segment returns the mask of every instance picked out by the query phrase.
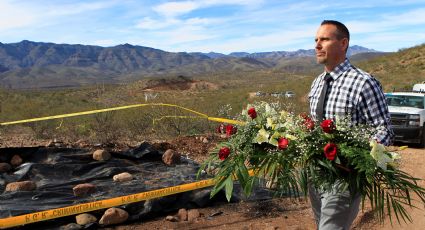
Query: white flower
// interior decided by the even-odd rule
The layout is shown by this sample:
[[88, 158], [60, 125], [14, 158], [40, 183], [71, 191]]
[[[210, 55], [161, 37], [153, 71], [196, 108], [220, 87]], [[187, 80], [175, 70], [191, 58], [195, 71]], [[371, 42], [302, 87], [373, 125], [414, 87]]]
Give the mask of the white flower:
[[274, 130], [275, 126], [272, 118], [270, 117], [268, 117], [267, 120], [266, 127], [268, 128], [272, 128], [270, 129]]
[[268, 116], [273, 115], [277, 112], [268, 104], [266, 104], [265, 109], [265, 114]]
[[282, 133], [280, 133], [276, 131], [275, 132], [270, 138], [269, 142], [270, 144], [276, 146], [277, 148], [278, 144], [278, 139], [283, 136]]
[[257, 134], [258, 135], [254, 138], [253, 143], [256, 143], [260, 144], [266, 142], [268, 142], [268, 139], [270, 135], [264, 128], [261, 128]]
[[399, 162], [401, 158], [401, 155], [399, 153], [395, 152], [389, 152], [390, 156], [393, 161], [394, 162], [390, 162], [389, 165], [393, 166], [391, 167], [397, 168], [399, 166]]
[[370, 153], [372, 157], [376, 160], [377, 164], [377, 166], [385, 170], [387, 169], [387, 164], [392, 164], [394, 161], [394, 159], [393, 159], [385, 153], [385, 146], [376, 142], [376, 140], [372, 140], [370, 143], [370, 145], [372, 148]]
[[286, 120], [289, 114], [287, 111], [282, 110], [281, 112], [280, 110], [280, 117], [282, 120]]
[[347, 121], [344, 117], [336, 116], [335, 119], [335, 124], [336, 128], [338, 131], [342, 131], [343, 132], [348, 130], [347, 128], [349, 127], [347, 123]]
[[290, 140], [297, 140], [298, 138], [297, 137], [290, 134], [285, 134], [285, 138], [289, 139]]

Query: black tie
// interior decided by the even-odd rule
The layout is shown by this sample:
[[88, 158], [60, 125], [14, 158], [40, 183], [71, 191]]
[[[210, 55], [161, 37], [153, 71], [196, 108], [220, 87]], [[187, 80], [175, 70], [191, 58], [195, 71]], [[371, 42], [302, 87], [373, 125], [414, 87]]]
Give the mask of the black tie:
[[316, 108], [316, 113], [317, 121], [322, 121], [324, 117], [323, 118], [324, 107], [324, 103], [326, 96], [327, 91], [330, 81], [331, 83], [332, 78], [329, 73], [326, 73], [325, 77], [324, 75], [324, 83], [318, 102]]

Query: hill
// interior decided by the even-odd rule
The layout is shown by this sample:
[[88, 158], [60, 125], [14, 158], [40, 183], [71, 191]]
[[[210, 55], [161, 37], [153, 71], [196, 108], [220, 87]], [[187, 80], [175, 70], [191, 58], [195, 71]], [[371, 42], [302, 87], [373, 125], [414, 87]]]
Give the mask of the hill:
[[[15, 89], [77, 87], [90, 84], [109, 83], [123, 83], [150, 77], [160, 77], [186, 75], [193, 76], [211, 73], [221, 73], [268, 70], [302, 74], [315, 72], [319, 66], [314, 64], [314, 50], [283, 51], [252, 53], [232, 53], [228, 55], [213, 52], [207, 53], [190, 53], [182, 52], [174, 53], [152, 48], [127, 44], [110, 47], [106, 47], [83, 45], [58, 44], [28, 41], [24, 40], [18, 43], [0, 44], [0, 87]], [[351, 46], [349, 53], [371, 53], [382, 54], [373, 50], [358, 46]]]
[[411, 90], [413, 85], [414, 84], [425, 80], [425, 44], [406, 49], [400, 50], [401, 51], [382, 56], [372, 58], [366, 61], [356, 61], [355, 63], [359, 65], [359, 67], [371, 73], [380, 80], [385, 90], [389, 91], [402, 89]]

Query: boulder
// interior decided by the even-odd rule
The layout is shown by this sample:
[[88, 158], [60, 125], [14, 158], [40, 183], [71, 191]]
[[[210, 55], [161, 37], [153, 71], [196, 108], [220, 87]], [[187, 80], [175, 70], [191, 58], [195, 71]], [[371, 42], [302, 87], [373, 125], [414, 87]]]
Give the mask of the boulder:
[[188, 214], [188, 221], [191, 222], [195, 221], [200, 217], [200, 213], [198, 209], [190, 209], [187, 214]]
[[48, 142], [45, 146], [48, 147], [60, 147], [64, 146], [64, 143], [61, 141], [55, 138], [54, 139]]
[[182, 208], [183, 209], [179, 209], [177, 215], [177, 216], [180, 222], [181, 221], [187, 221], [188, 219], [188, 213], [186, 209]]
[[165, 152], [162, 156], [162, 160], [166, 165], [171, 166], [180, 163], [181, 154], [176, 151], [172, 149], [169, 149], [165, 151]]
[[80, 184], [75, 186], [73, 189], [74, 195], [80, 197], [88, 195], [95, 192], [96, 190], [96, 186], [92, 184], [86, 183], [82, 184]]
[[133, 177], [130, 173], [126, 172], [122, 173], [121, 173], [113, 176], [113, 181], [118, 182], [123, 182], [130, 181], [134, 178]]
[[206, 144], [207, 143], [209, 143], [209, 141], [207, 137], [204, 137], [202, 140], [202, 142]]
[[175, 222], [179, 221], [179, 218], [176, 216], [172, 216], [170, 215], [165, 218], [166, 221]]
[[21, 157], [20, 156], [15, 154], [12, 158], [10, 162], [11, 165], [15, 167], [20, 166], [18, 165], [22, 164], [23, 161]]
[[128, 219], [129, 215], [125, 210], [118, 208], [110, 208], [108, 209], [107, 209], [101, 218], [99, 222], [99, 224], [104, 225], [109, 225], [122, 223], [126, 221]]
[[80, 225], [85, 225], [89, 224], [94, 223], [98, 220], [97, 219], [94, 215], [86, 213], [82, 213], [84, 214], [80, 214], [76, 216], [76, 223]]
[[111, 158], [111, 154], [107, 151], [105, 150], [96, 150], [93, 154], [93, 159], [99, 161], [106, 161], [110, 159]]
[[10, 170], [11, 170], [12, 166], [10, 164], [6, 163], [0, 163], [0, 173], [7, 172]]
[[6, 185], [5, 191], [7, 192], [8, 191], [10, 192], [15, 191], [30, 191], [35, 190], [37, 186], [36, 185], [34, 182], [30, 181], [23, 181], [19, 182], [13, 182]]

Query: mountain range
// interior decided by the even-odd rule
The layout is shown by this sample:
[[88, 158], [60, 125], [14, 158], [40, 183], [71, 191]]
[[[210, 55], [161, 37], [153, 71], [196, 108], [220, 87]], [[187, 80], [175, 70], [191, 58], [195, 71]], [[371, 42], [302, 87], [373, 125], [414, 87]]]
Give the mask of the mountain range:
[[[235, 52], [228, 55], [214, 52], [206, 53], [169, 52], [148, 47], [126, 44], [109, 47], [82, 45], [61, 44], [38, 42], [24, 40], [17, 43], [0, 44], [0, 86], [5, 88], [20, 89], [66, 87], [75, 87], [83, 85], [101, 83], [119, 83], [131, 81], [147, 77], [184, 75], [189, 76], [218, 72], [251, 71], [270, 69], [270, 70], [297, 73], [309, 73], [319, 67], [315, 62], [313, 49], [308, 50], [261, 52], [257, 53]], [[359, 46], [350, 46], [348, 55], [361, 60], [366, 58], [385, 54], [385, 53]]]

